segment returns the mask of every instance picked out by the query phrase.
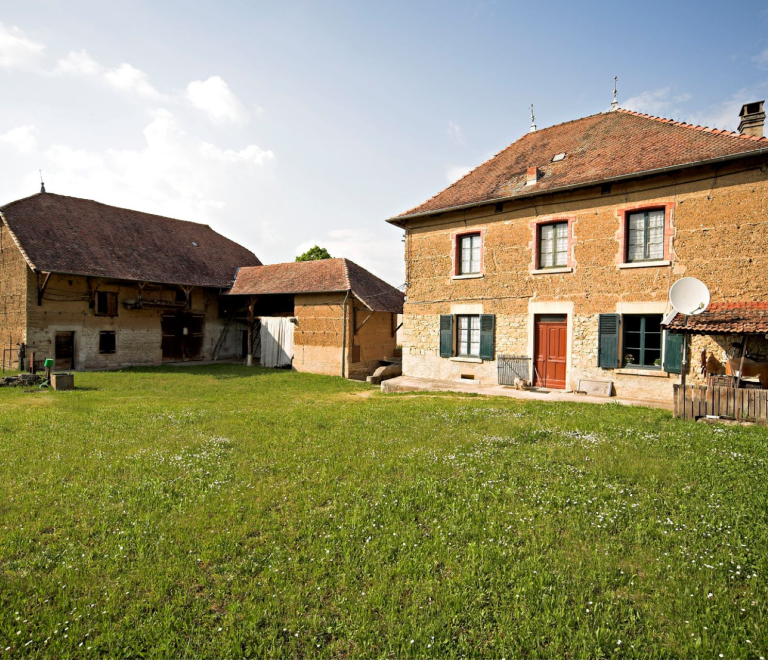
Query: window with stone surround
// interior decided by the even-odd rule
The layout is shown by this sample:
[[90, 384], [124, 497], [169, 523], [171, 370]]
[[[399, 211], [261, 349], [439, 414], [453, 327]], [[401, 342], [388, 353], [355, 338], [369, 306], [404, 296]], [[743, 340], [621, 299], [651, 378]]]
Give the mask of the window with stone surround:
[[560, 267], [564, 267], [568, 265], [568, 247], [569, 241], [568, 236], [569, 222], [555, 222], [557, 223], [540, 224], [538, 227], [538, 262], [537, 267], [540, 269]]
[[458, 356], [470, 356], [475, 357], [480, 355], [480, 315], [459, 315], [457, 318], [457, 338]]
[[665, 221], [665, 208], [628, 213], [627, 217], [626, 231], [627, 237], [627, 248], [626, 259], [629, 263], [634, 262], [660, 260], [664, 259]]
[[661, 314], [624, 314], [622, 318], [622, 337], [623, 367], [640, 368], [661, 369], [662, 347]]
[[481, 256], [482, 238], [480, 233], [464, 234], [458, 238], [458, 275], [479, 274], [481, 271]]

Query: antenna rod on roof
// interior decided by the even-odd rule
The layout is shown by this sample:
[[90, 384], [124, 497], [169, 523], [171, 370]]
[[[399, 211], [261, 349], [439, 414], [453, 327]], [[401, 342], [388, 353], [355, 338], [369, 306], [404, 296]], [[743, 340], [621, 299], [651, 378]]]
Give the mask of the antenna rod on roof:
[[614, 84], [613, 93], [613, 99], [610, 107], [610, 111], [614, 111], [614, 110], [618, 109], [617, 94], [617, 83], [618, 77], [614, 76], [613, 80]]
[[531, 119], [531, 123], [530, 127], [529, 132], [534, 132], [538, 129], [537, 128], [535, 123], [534, 110], [533, 102], [530, 106]]
[[43, 193], [45, 193], [46, 192], [44, 184], [41, 170], [39, 170], [41, 184], [41, 188], [40, 192]]

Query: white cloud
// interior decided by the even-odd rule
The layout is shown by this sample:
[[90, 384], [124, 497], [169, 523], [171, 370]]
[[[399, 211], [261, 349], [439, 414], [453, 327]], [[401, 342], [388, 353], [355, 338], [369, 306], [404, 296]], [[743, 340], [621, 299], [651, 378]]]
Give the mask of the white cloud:
[[297, 256], [303, 253], [315, 245], [326, 248], [333, 257], [345, 257], [350, 259], [394, 286], [400, 286], [403, 282], [403, 250], [401, 241], [391, 239], [390, 235], [385, 236], [378, 232], [356, 228], [348, 229], [331, 230], [323, 235], [311, 238], [297, 245], [295, 252]]
[[449, 136], [457, 143], [463, 146], [466, 146], [466, 141], [461, 126], [453, 121], [449, 121], [446, 129]]
[[35, 149], [37, 142], [36, 138], [37, 130], [34, 126], [30, 125], [16, 126], [0, 136], [0, 144], [9, 145], [16, 149], [19, 154], [27, 154], [31, 152]]
[[[273, 153], [252, 145], [236, 150], [221, 149], [185, 132], [168, 110], [157, 110], [143, 132], [144, 146], [138, 149], [86, 151], [63, 144], [54, 145], [45, 151], [43, 167], [47, 189], [52, 192], [94, 199], [107, 203], [194, 221], [215, 224], [231, 235], [239, 222], [240, 234], [253, 239], [264, 233], [263, 226], [251, 227], [253, 209], [258, 208], [272, 181]], [[29, 190], [34, 182], [31, 172], [24, 181], [24, 189]], [[229, 206], [232, 199], [241, 206], [235, 208]], [[253, 247], [251, 241], [245, 240], [245, 244]]]
[[187, 99], [197, 108], [207, 113], [210, 119], [216, 122], [244, 123], [248, 121], [249, 115], [243, 104], [231, 90], [226, 82], [220, 76], [212, 76], [204, 81], [197, 80], [189, 83], [186, 92]]
[[72, 51], [64, 58], [59, 59], [53, 73], [59, 75], [98, 75], [103, 71], [103, 67], [97, 62], [84, 50]]
[[44, 45], [33, 41], [26, 36], [22, 30], [15, 26], [7, 28], [0, 22], [0, 67], [10, 68], [34, 65], [42, 54], [45, 48]]
[[149, 82], [147, 74], [127, 63], [123, 63], [116, 68], [108, 70], [104, 74], [105, 80], [111, 85], [119, 90], [131, 93], [135, 93], [146, 98], [156, 99], [162, 96]]
[[110, 86], [124, 93], [135, 94], [146, 99], [155, 101], [166, 98], [149, 81], [149, 76], [144, 72], [128, 63], [123, 63], [116, 67], [110, 68], [105, 67], [95, 60], [84, 50], [69, 52], [66, 57], [59, 59], [51, 74], [56, 75], [61, 75], [91, 77], [104, 81]]
[[628, 99], [620, 104], [621, 108], [643, 113], [660, 116], [664, 115], [669, 112], [673, 104], [673, 96], [669, 87], [653, 90], [645, 91]]
[[463, 166], [454, 166], [450, 167], [446, 173], [446, 178], [449, 184], [453, 183], [469, 173], [472, 169], [471, 167]]

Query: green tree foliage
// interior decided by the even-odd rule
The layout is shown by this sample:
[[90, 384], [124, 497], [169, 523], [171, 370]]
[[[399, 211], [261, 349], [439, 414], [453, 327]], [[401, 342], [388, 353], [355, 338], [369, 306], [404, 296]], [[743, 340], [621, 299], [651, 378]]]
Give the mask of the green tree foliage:
[[327, 250], [316, 245], [301, 255], [296, 257], [295, 261], [298, 262], [327, 259], [332, 258]]

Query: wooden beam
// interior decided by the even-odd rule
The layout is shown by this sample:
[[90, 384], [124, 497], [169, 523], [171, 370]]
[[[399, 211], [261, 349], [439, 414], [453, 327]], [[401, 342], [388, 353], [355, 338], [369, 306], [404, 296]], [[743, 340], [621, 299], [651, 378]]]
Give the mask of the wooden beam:
[[257, 296], [250, 296], [248, 303], [248, 345], [247, 366], [253, 366], [253, 335], [255, 323], [255, 305], [257, 300]]
[[[355, 334], [358, 334], [359, 332], [362, 328], [372, 316], [375, 312], [371, 311], [364, 321], [361, 323], [359, 327], [355, 327]], [[357, 311], [355, 308], [354, 321], [356, 325], [357, 315]]]
[[37, 302], [38, 306], [42, 306], [42, 300], [46, 289], [51, 276], [50, 272], [46, 273], [42, 286], [40, 283], [40, 274], [39, 271], [37, 275], [38, 285], [38, 298]]

